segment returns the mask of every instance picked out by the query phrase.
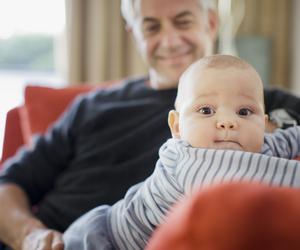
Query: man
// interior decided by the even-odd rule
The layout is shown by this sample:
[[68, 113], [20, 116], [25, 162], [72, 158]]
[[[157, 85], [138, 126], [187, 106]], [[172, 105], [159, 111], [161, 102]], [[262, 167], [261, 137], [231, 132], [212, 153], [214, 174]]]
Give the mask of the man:
[[[130, 80], [117, 90], [111, 90], [89, 94], [85, 97], [78, 98], [72, 106], [45, 136], [37, 138], [32, 149], [21, 151], [6, 164], [7, 169], [0, 179], [0, 240], [14, 249], [51, 249], [56, 250], [63, 249], [61, 234], [71, 222], [95, 206], [102, 204], [111, 204], [120, 199], [131, 185], [143, 180], [153, 171], [159, 147], [170, 136], [166, 119], [168, 112], [173, 106], [176, 94], [177, 81], [182, 72], [195, 60], [212, 53], [217, 34], [217, 16], [209, 0], [122, 0], [122, 7], [127, 23], [128, 31], [132, 33], [138, 48], [145, 61], [149, 66], [149, 78]], [[288, 100], [287, 105], [282, 107], [296, 110], [300, 102], [297, 98], [280, 94], [280, 101], [273, 99], [271, 104], [268, 94], [266, 99], [267, 107], [274, 109], [281, 107]]]

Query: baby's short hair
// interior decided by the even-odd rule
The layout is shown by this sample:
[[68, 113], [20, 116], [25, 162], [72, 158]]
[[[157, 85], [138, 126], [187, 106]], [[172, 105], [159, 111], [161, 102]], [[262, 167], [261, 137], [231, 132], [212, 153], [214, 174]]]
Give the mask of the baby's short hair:
[[[256, 71], [253, 67], [253, 66], [248, 63], [244, 60], [238, 57], [229, 55], [219, 54], [215, 54], [217, 55], [207, 56], [202, 58], [195, 62], [186, 69], [186, 70], [181, 76], [179, 80], [178, 89], [178, 93], [180, 92], [183, 87], [183, 82], [185, 82], [187, 77], [197, 68], [198, 71], [202, 69], [224, 69], [234, 67], [234, 68], [243, 69], [250, 69]], [[175, 107], [177, 111], [179, 107], [179, 100], [180, 98], [178, 94], [177, 95], [175, 102]]]
[[217, 55], [207, 56], [202, 58], [193, 64], [203, 65], [204, 68], [226, 68], [230, 67], [245, 68], [252, 68], [252, 66], [248, 63], [242, 59], [238, 57], [230, 55], [216, 54]]

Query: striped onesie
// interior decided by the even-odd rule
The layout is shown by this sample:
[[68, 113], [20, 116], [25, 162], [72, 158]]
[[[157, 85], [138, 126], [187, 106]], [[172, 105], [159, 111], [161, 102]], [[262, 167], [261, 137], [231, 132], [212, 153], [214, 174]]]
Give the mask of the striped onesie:
[[[266, 134], [262, 154], [237, 151], [194, 148], [184, 141], [176, 139], [170, 139], [160, 148], [158, 161], [152, 175], [143, 182], [136, 185], [129, 190], [124, 198], [108, 209], [105, 216], [105, 231], [107, 231], [107, 240], [112, 244], [108, 247], [102, 247], [102, 242], [97, 237], [93, 237], [93, 246], [88, 247], [80, 234], [87, 234], [96, 228], [104, 227], [97, 222], [97, 208], [91, 211], [88, 220], [84, 219], [77, 223], [77, 230], [70, 230], [69, 235], [73, 234], [73, 240], [77, 237], [76, 242], [77, 249], [94, 249], [144, 249], [156, 226], [160, 224], [173, 204], [185, 195], [191, 195], [194, 191], [218, 183], [232, 181], [252, 181], [265, 183], [278, 186], [300, 187], [300, 162], [291, 160], [300, 154], [300, 127], [293, 127], [286, 130], [277, 130], [272, 134]], [[67, 239], [66, 249], [76, 249], [69, 246]], [[82, 225], [87, 225], [83, 230]]]

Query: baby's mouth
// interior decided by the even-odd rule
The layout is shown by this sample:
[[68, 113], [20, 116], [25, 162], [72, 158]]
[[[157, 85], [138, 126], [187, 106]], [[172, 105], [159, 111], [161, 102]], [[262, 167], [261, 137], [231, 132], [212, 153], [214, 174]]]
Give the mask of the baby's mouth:
[[238, 141], [232, 140], [215, 140], [215, 142], [218, 147], [218, 148], [227, 149], [241, 149], [242, 147], [242, 146]]
[[222, 143], [223, 142], [227, 142], [238, 143], [238, 142], [234, 140], [229, 140], [225, 139], [223, 140], [215, 140], [215, 142], [217, 142], [218, 144], [218, 142]]

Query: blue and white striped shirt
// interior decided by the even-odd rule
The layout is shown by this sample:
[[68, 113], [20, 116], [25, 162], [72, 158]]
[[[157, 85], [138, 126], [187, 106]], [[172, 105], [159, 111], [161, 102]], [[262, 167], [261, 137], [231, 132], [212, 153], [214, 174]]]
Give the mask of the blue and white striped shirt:
[[143, 182], [132, 187], [127, 193], [124, 199], [112, 206], [109, 218], [114, 245], [119, 249], [143, 249], [155, 228], [161, 223], [172, 205], [185, 195], [190, 195], [193, 191], [218, 183], [232, 181], [256, 181], [278, 186], [300, 187], [300, 162], [293, 160], [288, 160], [300, 155], [300, 127], [294, 127], [286, 130], [277, 130], [274, 134], [265, 134], [265, 142], [261, 154], [238, 151], [193, 148], [186, 142], [176, 139], [170, 139], [160, 148], [159, 155], [159, 159], [152, 175]]

